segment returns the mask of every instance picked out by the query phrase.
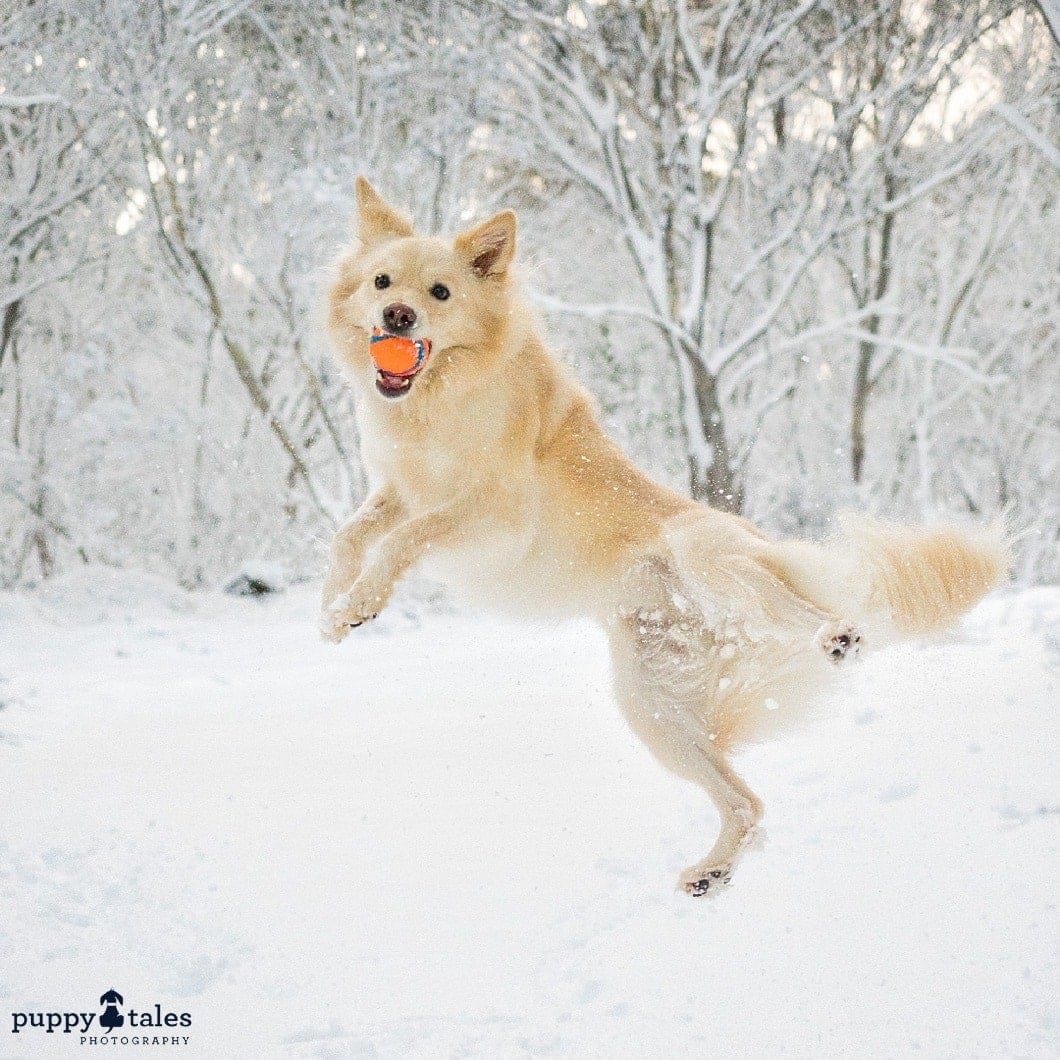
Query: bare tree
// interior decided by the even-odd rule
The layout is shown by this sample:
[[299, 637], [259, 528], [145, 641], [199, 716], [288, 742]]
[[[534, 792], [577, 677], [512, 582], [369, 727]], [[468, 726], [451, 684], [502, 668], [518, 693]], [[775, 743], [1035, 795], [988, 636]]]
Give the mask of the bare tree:
[[[975, 122], [976, 107], [967, 101], [952, 105], [955, 82], [952, 70], [1012, 13], [1015, 4], [983, 2], [973, 4], [935, 3], [928, 11], [901, 0], [875, 6], [877, 15], [851, 43], [832, 58], [830, 78], [820, 79], [821, 99], [833, 115], [837, 141], [833, 185], [864, 222], [841, 243], [839, 255], [857, 310], [877, 307], [862, 318], [857, 344], [850, 418], [850, 469], [854, 482], [862, 481], [866, 454], [866, 421], [874, 377], [874, 362], [880, 351], [885, 308], [891, 291], [897, 261], [904, 260], [897, 229], [904, 215], [923, 197], [985, 160], [994, 130], [989, 123]], [[935, 139], [930, 150], [924, 149], [926, 113], [933, 108], [946, 126], [945, 152]], [[827, 10], [838, 31], [859, 18], [858, 6], [838, 4]], [[855, 110], [848, 105], [852, 95], [861, 105]]]
[[[498, 103], [499, 145], [508, 152], [528, 144], [551, 159], [555, 180], [575, 185], [617, 230], [639, 280], [642, 304], [566, 308], [588, 312], [635, 315], [655, 324], [679, 370], [683, 432], [692, 494], [731, 511], [742, 507], [742, 486], [725, 401], [734, 391], [727, 377], [744, 369], [748, 356], [791, 357], [804, 339], [821, 337], [820, 325], [785, 316], [809, 269], [850, 219], [817, 192], [833, 131], [825, 124], [792, 144], [787, 104], [862, 27], [856, 22], [823, 48], [805, 25], [818, 11], [816, 0], [795, 4], [738, 0], [694, 5], [683, 2], [628, 5], [503, 4], [504, 18], [511, 22], [507, 85]], [[772, 185], [764, 189], [758, 177], [763, 164], [771, 168]], [[777, 350], [769, 344], [778, 331], [784, 337]], [[735, 227], [730, 223], [735, 213], [749, 222]]]
[[[365, 490], [354, 411], [317, 319], [329, 263], [351, 236], [353, 178], [366, 171], [428, 231], [450, 231], [503, 203], [519, 209], [522, 268], [559, 348], [601, 398], [608, 426], [650, 469], [701, 498], [793, 532], [819, 527], [835, 505], [855, 499], [897, 512], [951, 507], [986, 513], [1008, 504], [1022, 526], [1055, 523], [1053, 425], [1046, 396], [1056, 384], [1057, 215], [1055, 44], [1038, 5], [1004, 1], [856, 4], [848, 0], [514, 0], [488, 3], [380, 0], [313, 5], [274, 0], [104, 0], [96, 5], [52, 0], [0, 8], [0, 263], [0, 579], [25, 582], [82, 561], [145, 566], [202, 586], [257, 557], [282, 556], [294, 571], [313, 570], [317, 536]], [[1049, 570], [1051, 537], [1026, 538], [1025, 573]]]
[[[56, 566], [56, 541], [72, 542], [75, 534], [63, 523], [47, 472], [46, 440], [55, 415], [55, 398], [25, 392], [22, 345], [28, 303], [46, 297], [92, 261], [86, 248], [68, 243], [66, 233], [70, 214], [90, 200], [106, 179], [113, 123], [83, 110], [67, 96], [68, 79], [46, 76], [42, 68], [56, 61], [57, 38], [47, 32], [39, 43], [41, 12], [11, 4], [0, 11], [0, 48], [10, 60], [11, 74], [0, 100], [0, 275], [0, 409], [8, 414], [0, 444], [0, 492], [13, 513], [6, 538], [13, 565], [3, 579], [9, 582], [21, 577], [29, 555], [36, 554], [38, 570], [45, 576]], [[51, 11], [45, 29], [57, 31], [59, 21]]]

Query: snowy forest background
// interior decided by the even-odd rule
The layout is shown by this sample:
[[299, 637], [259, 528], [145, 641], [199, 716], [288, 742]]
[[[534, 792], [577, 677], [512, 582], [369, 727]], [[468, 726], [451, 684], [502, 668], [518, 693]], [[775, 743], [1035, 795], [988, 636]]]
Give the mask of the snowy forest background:
[[324, 541], [365, 489], [351, 402], [325, 344], [320, 309], [329, 265], [351, 234], [353, 178], [361, 171], [426, 230], [450, 231], [505, 204], [520, 212], [522, 278], [554, 344], [600, 400], [608, 429], [650, 473], [781, 532], [819, 532], [835, 508], [852, 505], [911, 520], [947, 513], [983, 518], [1008, 508], [1021, 536], [1018, 578], [1056, 577], [1060, 283], [1057, 14], [1053, 3], [814, 0], [579, 0], [570, 3], [245, 0], [6, 0], [0, 21], [0, 585], [32, 584], [83, 563], [146, 569], [194, 586], [214, 586], [248, 564], [281, 560], [291, 577], [318, 572]]

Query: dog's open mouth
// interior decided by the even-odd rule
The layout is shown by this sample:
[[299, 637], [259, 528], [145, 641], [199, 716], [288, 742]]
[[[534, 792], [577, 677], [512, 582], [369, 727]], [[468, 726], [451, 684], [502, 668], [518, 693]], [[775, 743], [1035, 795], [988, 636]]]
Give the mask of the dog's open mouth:
[[415, 375], [395, 375], [377, 368], [375, 385], [379, 393], [388, 398], [395, 398], [403, 396], [410, 391]]
[[374, 329], [370, 339], [370, 352], [376, 368], [376, 388], [381, 395], [389, 399], [399, 398], [408, 394], [415, 378], [424, 366], [431, 351], [430, 339], [411, 339], [395, 335], [380, 329]]

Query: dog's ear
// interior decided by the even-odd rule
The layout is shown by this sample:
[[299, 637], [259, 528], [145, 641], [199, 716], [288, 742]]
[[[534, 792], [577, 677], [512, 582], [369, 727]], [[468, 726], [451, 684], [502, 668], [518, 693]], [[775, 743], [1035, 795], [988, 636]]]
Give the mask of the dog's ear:
[[356, 182], [357, 222], [358, 236], [362, 243], [368, 246], [378, 245], [394, 239], [409, 237], [413, 235], [412, 225], [408, 218], [391, 207], [381, 198], [363, 176], [358, 176]]
[[455, 242], [456, 251], [467, 260], [472, 270], [480, 277], [504, 274], [514, 257], [517, 225], [516, 216], [512, 210], [504, 210], [493, 217], [457, 236]]

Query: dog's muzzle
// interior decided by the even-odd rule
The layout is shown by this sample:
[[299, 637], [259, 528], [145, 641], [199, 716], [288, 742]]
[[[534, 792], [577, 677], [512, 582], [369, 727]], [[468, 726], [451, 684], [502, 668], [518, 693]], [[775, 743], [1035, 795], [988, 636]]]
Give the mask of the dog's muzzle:
[[404, 396], [410, 390], [414, 377], [422, 370], [431, 352], [431, 343], [429, 339], [409, 339], [375, 328], [370, 337], [369, 351], [377, 370], [376, 387], [384, 397], [393, 398]]

